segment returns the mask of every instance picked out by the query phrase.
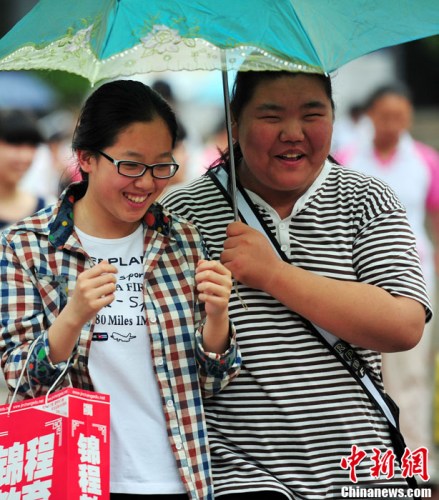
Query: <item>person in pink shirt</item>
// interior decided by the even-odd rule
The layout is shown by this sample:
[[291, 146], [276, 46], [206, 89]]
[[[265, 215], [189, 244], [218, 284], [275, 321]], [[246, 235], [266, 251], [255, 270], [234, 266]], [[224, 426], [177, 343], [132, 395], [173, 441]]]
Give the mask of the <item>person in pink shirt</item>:
[[[333, 153], [337, 161], [341, 164], [379, 178], [393, 189], [406, 209], [408, 218], [417, 240], [417, 247], [430, 297], [434, 301], [436, 282], [436, 271], [439, 261], [436, 256], [439, 238], [439, 154], [434, 148], [414, 139], [410, 133], [413, 115], [413, 106], [409, 95], [405, 88], [396, 85], [382, 87], [376, 90], [366, 103], [364, 120], [365, 126], [361, 126], [354, 142], [339, 151]], [[432, 348], [432, 327], [427, 325], [421, 342], [413, 349], [406, 352], [387, 354], [383, 355], [383, 377], [387, 392], [397, 401], [401, 411], [401, 427], [409, 447], [413, 449], [424, 446], [433, 454], [432, 431], [432, 410], [433, 388], [431, 382], [431, 370], [433, 359]]]

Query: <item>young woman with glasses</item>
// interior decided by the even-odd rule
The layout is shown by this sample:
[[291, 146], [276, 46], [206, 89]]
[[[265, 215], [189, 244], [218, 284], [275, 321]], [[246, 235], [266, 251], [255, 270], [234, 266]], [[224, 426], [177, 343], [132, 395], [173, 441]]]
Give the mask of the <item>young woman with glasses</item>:
[[209, 397], [222, 389], [238, 373], [240, 360], [227, 312], [231, 286], [231, 275], [220, 262], [207, 260], [199, 233], [194, 226], [164, 210], [156, 200], [178, 168], [172, 155], [177, 133], [176, 117], [164, 99], [143, 83], [125, 80], [104, 84], [87, 99], [80, 115], [73, 139], [73, 147], [83, 181], [68, 186], [58, 202], [9, 230], [2, 237], [0, 274], [2, 292], [0, 342], [4, 374], [10, 390], [15, 389], [29, 353], [28, 372], [18, 389], [19, 398], [29, 398], [46, 394], [66, 367], [66, 374], [60, 387], [69, 386], [111, 394], [111, 498], [175, 498], [212, 499], [213, 493], [202, 397]]

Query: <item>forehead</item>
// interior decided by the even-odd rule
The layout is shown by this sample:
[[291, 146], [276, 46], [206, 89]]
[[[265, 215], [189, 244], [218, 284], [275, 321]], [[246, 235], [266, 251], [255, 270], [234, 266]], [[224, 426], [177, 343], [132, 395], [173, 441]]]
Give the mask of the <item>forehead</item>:
[[374, 111], [382, 111], [387, 110], [407, 112], [411, 109], [411, 105], [408, 99], [402, 95], [392, 94], [385, 94], [374, 102], [371, 109]]
[[326, 92], [323, 82], [317, 77], [310, 75], [301, 75], [286, 75], [270, 80], [261, 81], [255, 88], [253, 95], [248, 104], [253, 107], [273, 107], [306, 106], [312, 105], [319, 106], [330, 106], [330, 100]]
[[122, 128], [117, 135], [115, 143], [119, 143], [143, 141], [171, 140], [171, 133], [165, 121], [160, 117], [157, 116], [148, 121], [137, 122], [133, 122]]

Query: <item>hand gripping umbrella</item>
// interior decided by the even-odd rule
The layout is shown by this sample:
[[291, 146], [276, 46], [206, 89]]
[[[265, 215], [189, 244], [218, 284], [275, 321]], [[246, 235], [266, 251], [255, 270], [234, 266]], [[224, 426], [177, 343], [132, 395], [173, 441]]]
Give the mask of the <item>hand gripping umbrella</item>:
[[[439, 33], [439, 0], [220, 0], [96, 0], [40, 0], [35, 7], [0, 40], [0, 70], [43, 69], [65, 70], [85, 77], [93, 84], [100, 80], [166, 70], [222, 70], [229, 144], [232, 145], [227, 78], [227, 70], [282, 70], [327, 73], [358, 57], [378, 49]], [[233, 157], [231, 167], [232, 198], [235, 199], [236, 184]]]

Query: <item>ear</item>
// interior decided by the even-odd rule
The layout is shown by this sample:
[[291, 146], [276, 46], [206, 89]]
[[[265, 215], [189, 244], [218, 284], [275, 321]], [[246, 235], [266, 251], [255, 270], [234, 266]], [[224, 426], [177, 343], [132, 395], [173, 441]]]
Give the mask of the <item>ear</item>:
[[78, 162], [82, 171], [87, 173], [91, 173], [93, 165], [97, 162], [94, 156], [91, 152], [82, 150], [78, 150], [77, 152], [77, 156]]

